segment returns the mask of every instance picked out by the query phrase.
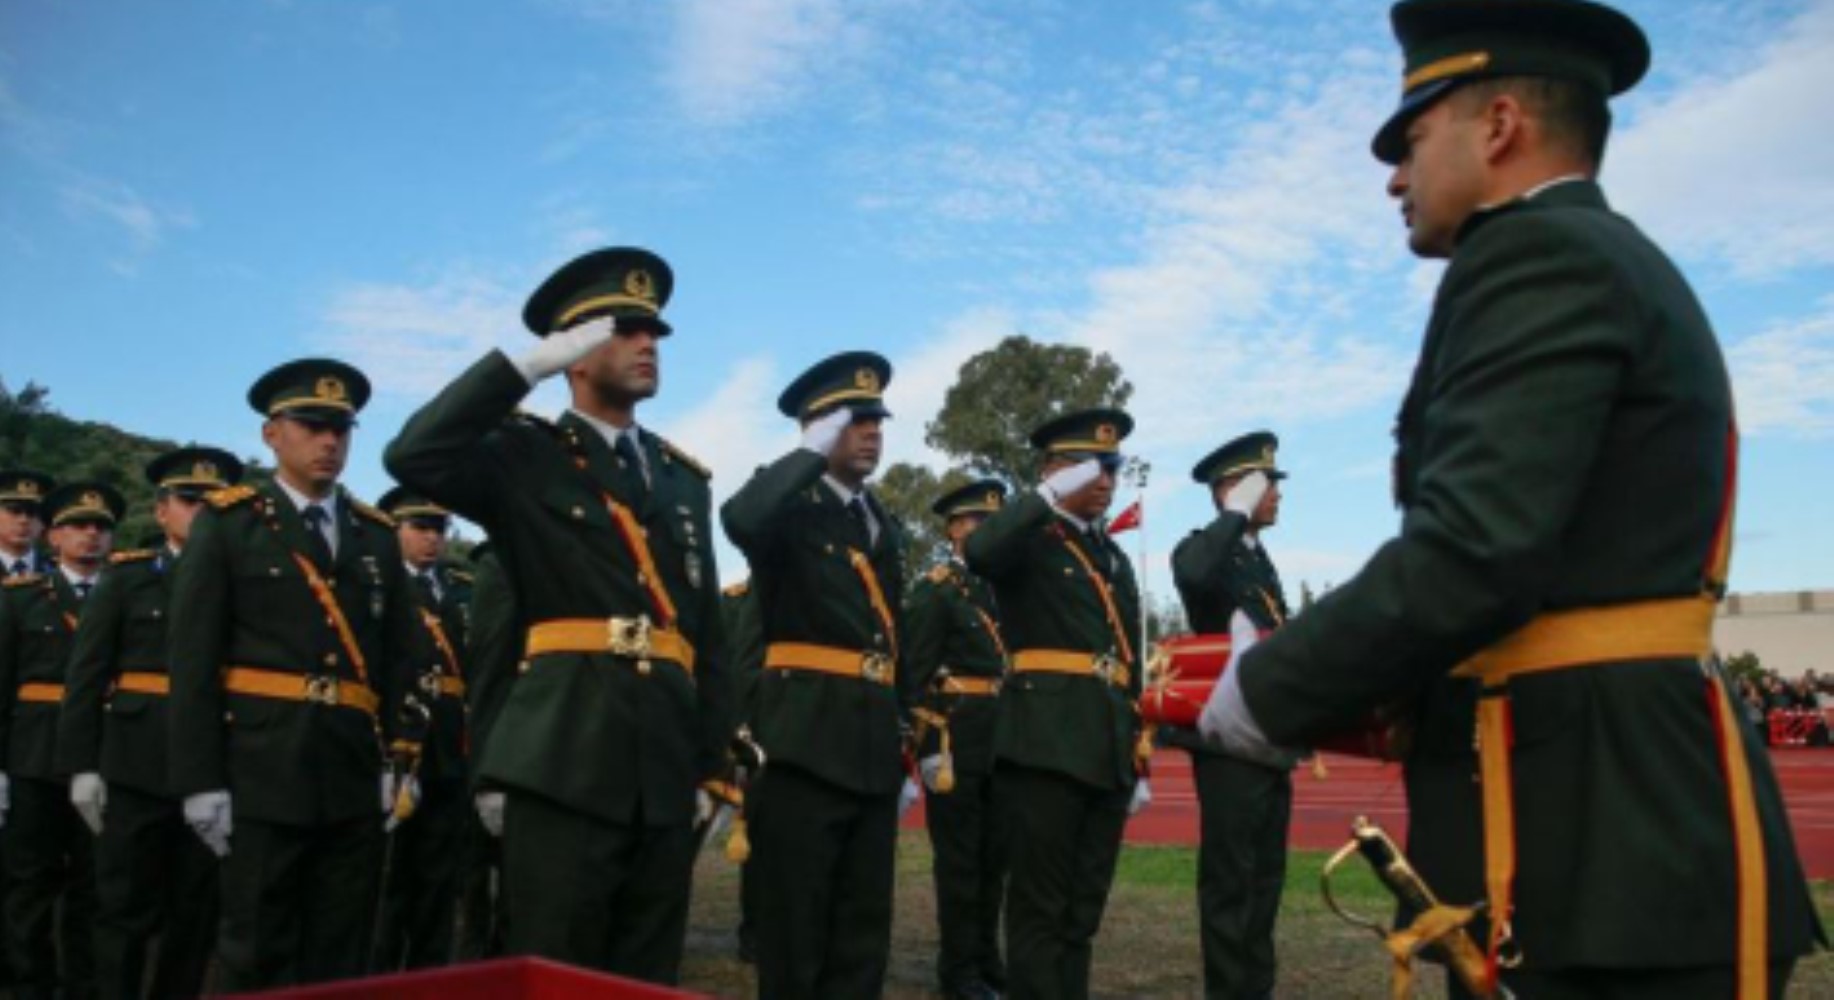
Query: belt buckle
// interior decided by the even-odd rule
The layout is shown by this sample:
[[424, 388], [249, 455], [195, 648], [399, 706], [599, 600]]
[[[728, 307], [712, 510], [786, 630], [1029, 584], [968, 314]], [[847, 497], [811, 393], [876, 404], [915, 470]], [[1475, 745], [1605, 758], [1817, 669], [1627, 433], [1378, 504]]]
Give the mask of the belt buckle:
[[870, 682], [889, 685], [892, 681], [895, 664], [890, 656], [879, 652], [869, 652], [862, 655], [861, 668], [861, 676]]
[[651, 623], [645, 614], [632, 618], [614, 616], [607, 619], [609, 651], [615, 655], [641, 659], [650, 654], [650, 635]]
[[431, 698], [437, 698], [441, 693], [440, 677], [433, 671], [428, 671], [421, 674], [418, 681], [418, 686], [422, 693]]
[[1116, 656], [1110, 654], [1099, 654], [1092, 660], [1092, 672], [1100, 679], [1111, 684], [1116, 684], [1122, 665]]
[[336, 676], [320, 675], [312, 675], [305, 678], [304, 701], [330, 706], [338, 705], [339, 680]]

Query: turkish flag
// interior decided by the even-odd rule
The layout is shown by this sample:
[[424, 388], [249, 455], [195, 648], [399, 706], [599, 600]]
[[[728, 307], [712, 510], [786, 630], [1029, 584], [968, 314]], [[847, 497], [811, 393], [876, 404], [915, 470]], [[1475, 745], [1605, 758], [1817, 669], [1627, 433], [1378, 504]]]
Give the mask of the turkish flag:
[[1110, 535], [1116, 534], [1140, 527], [1143, 522], [1142, 500], [1136, 500], [1108, 523], [1107, 530]]

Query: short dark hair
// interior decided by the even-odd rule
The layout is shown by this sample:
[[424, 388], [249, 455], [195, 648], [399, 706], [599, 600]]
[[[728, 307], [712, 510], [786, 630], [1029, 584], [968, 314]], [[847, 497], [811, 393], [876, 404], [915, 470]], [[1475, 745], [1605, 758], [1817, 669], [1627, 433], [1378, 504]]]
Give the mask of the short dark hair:
[[1523, 76], [1482, 79], [1459, 86], [1448, 99], [1461, 102], [1459, 110], [1469, 113], [1498, 96], [1506, 94], [1516, 98], [1528, 114], [1540, 121], [1549, 141], [1582, 158], [1595, 172], [1602, 163], [1612, 120], [1606, 97], [1596, 89], [1580, 82], [1560, 78]]

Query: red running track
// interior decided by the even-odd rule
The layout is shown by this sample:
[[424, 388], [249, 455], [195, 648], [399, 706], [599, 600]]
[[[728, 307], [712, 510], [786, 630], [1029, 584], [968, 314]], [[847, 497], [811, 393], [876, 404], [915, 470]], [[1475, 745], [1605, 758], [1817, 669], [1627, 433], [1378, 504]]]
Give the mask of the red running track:
[[[1405, 834], [1405, 796], [1398, 765], [1382, 765], [1366, 759], [1324, 755], [1326, 775], [1321, 781], [1307, 765], [1294, 772], [1295, 802], [1290, 841], [1295, 848], [1332, 849], [1346, 841], [1351, 818], [1367, 814], [1400, 840]], [[1834, 749], [1784, 749], [1773, 751], [1771, 758], [1780, 782], [1806, 872], [1811, 879], [1834, 879]], [[1153, 804], [1129, 822], [1125, 836], [1129, 843], [1195, 845], [1198, 840], [1198, 812], [1188, 755], [1180, 751], [1160, 751], [1152, 761]], [[906, 827], [922, 827], [921, 808], [906, 816]]]

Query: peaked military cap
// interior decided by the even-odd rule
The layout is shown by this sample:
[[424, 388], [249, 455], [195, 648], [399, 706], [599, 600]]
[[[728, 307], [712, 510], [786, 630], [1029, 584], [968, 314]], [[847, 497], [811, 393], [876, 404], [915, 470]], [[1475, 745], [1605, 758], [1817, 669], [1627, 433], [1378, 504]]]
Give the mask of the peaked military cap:
[[1049, 420], [1032, 431], [1029, 441], [1033, 447], [1051, 454], [1079, 455], [1097, 457], [1110, 454], [1118, 458], [1120, 442], [1133, 431], [1134, 421], [1128, 414], [1116, 408], [1092, 408], [1065, 414]]
[[1276, 466], [1276, 454], [1279, 444], [1277, 436], [1270, 431], [1255, 431], [1236, 438], [1219, 447], [1200, 460], [1192, 469], [1192, 479], [1201, 484], [1214, 484], [1219, 480], [1235, 474], [1256, 471], [1265, 472], [1270, 480], [1286, 479], [1287, 474]]
[[48, 523], [54, 527], [73, 522], [93, 521], [105, 523], [111, 527], [124, 516], [126, 504], [123, 495], [112, 486], [94, 481], [80, 481], [63, 485], [54, 490], [45, 500], [45, 513]]
[[1562, 78], [1590, 86], [1603, 98], [1627, 91], [1641, 79], [1650, 63], [1650, 48], [1644, 33], [1631, 19], [1614, 9], [1584, 0], [1403, 0], [1391, 9], [1391, 21], [1405, 58], [1401, 105], [1376, 133], [1371, 147], [1377, 159], [1394, 165], [1407, 154], [1406, 130], [1411, 121], [1462, 83], [1479, 79], [1518, 76]]
[[368, 401], [371, 390], [369, 380], [356, 368], [334, 359], [307, 358], [280, 365], [260, 377], [249, 390], [247, 398], [252, 408], [268, 417], [289, 416], [308, 421], [343, 426], [354, 424], [356, 414]]
[[665, 336], [673, 328], [659, 317], [672, 292], [673, 278], [671, 267], [653, 252], [633, 247], [613, 247], [587, 253], [567, 263], [546, 279], [528, 299], [522, 315], [528, 330], [541, 337], [603, 314], [615, 317], [620, 328], [648, 327]]
[[996, 479], [984, 478], [972, 482], [945, 493], [932, 504], [932, 512], [945, 519], [974, 514], [990, 514], [1000, 510], [1008, 490], [1005, 484]]
[[39, 508], [54, 488], [55, 484], [51, 477], [31, 470], [13, 469], [0, 472], [0, 503], [11, 505], [22, 505]]
[[885, 418], [891, 415], [884, 405], [882, 395], [891, 378], [893, 368], [885, 358], [873, 352], [856, 351], [837, 354], [815, 364], [795, 379], [780, 395], [777, 408], [786, 416], [805, 421], [841, 405], [847, 405], [854, 411], [855, 419]]
[[451, 517], [450, 511], [422, 495], [397, 485], [383, 495], [376, 506], [398, 521], [409, 520], [437, 520], [443, 522]]
[[170, 450], [156, 457], [145, 466], [145, 476], [156, 488], [195, 498], [205, 493], [237, 484], [243, 476], [243, 464], [227, 451], [212, 447], [193, 445]]

